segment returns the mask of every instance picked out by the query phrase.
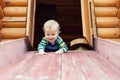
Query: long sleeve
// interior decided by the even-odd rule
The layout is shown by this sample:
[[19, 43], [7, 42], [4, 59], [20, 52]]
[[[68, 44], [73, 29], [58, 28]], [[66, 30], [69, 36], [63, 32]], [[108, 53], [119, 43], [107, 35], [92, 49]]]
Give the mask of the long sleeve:
[[66, 44], [61, 37], [58, 37], [58, 40], [57, 40], [59, 44], [60, 50], [61, 48], [64, 53], [68, 51], [68, 48]]
[[38, 52], [43, 51], [45, 50], [47, 43], [47, 42], [46, 40], [44, 36], [38, 46]]

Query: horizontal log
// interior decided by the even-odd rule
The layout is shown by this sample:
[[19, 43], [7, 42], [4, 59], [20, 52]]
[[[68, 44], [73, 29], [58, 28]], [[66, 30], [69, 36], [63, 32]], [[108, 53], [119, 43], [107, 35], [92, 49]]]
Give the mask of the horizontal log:
[[18, 16], [24, 16], [22, 17], [26, 16], [27, 12], [27, 7], [6, 7], [3, 9], [5, 16], [10, 16], [15, 17], [13, 16], [18, 17], [16, 16], [20, 17]]
[[25, 28], [2, 28], [1, 31], [2, 39], [12, 39], [21, 38], [25, 37]]
[[94, 0], [94, 6], [97, 7], [115, 7], [116, 5], [116, 0]]
[[6, 22], [10, 21], [13, 22], [11, 21], [18, 22], [16, 21], [25, 22], [26, 21], [26, 17], [4, 17], [2, 20], [2, 22]]
[[107, 28], [107, 27], [109, 28], [112, 27], [110, 28], [115, 27], [119, 27], [119, 22], [120, 22], [119, 18], [115, 17], [97, 17], [96, 19], [97, 23], [97, 27], [102, 28]]
[[95, 7], [95, 16], [98, 17], [116, 17], [118, 10], [116, 7]]
[[3, 28], [26, 28], [26, 22], [3, 22], [1, 23]]
[[6, 2], [6, 6], [27, 6], [28, 2], [28, 0], [5, 0]]
[[120, 38], [120, 28], [98, 28], [98, 37], [105, 38]]

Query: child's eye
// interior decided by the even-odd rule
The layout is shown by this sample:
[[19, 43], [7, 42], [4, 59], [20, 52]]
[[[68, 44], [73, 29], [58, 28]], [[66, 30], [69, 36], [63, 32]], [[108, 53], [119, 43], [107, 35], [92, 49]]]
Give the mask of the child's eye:
[[50, 34], [47, 34], [48, 37]]
[[56, 34], [51, 34], [54, 36]]

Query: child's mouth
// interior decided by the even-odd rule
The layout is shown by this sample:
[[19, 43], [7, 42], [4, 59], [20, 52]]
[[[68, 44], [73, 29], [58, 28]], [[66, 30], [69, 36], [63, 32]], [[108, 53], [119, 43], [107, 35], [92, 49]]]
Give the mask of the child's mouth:
[[49, 39], [51, 41], [54, 39]]

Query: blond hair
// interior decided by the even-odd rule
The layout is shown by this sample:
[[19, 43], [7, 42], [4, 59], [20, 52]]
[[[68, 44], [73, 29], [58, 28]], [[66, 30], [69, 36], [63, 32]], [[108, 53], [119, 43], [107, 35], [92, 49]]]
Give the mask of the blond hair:
[[46, 23], [45, 21], [43, 29], [45, 32], [45, 29], [56, 29], [60, 34], [60, 27], [58, 22], [54, 20], [50, 19], [52, 20], [48, 20]]

